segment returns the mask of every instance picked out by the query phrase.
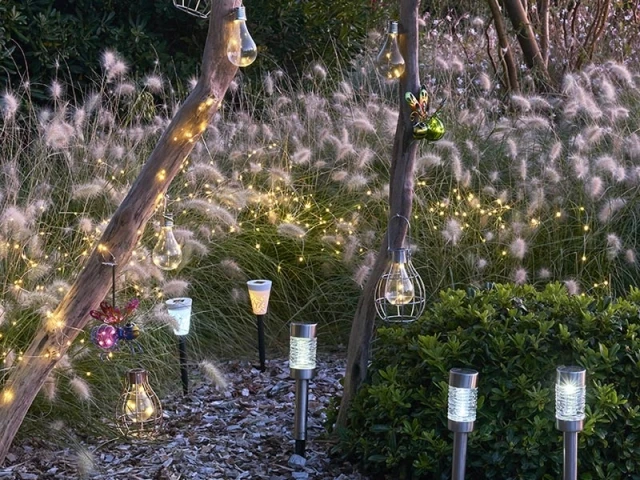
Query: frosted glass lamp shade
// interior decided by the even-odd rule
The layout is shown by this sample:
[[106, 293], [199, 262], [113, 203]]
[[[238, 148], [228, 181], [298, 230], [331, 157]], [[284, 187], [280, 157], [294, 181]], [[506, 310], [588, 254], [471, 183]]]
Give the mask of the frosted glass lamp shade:
[[247, 282], [253, 313], [256, 315], [265, 315], [267, 312], [272, 282], [269, 280], [251, 280]]
[[316, 368], [316, 353], [317, 347], [316, 328], [317, 324], [292, 323], [290, 331], [290, 352], [289, 363], [292, 374], [296, 371], [311, 371]]
[[556, 385], [556, 419], [560, 421], [569, 422], [582, 422], [585, 418], [586, 382], [586, 371], [584, 368], [575, 366], [557, 366]]
[[182, 297], [180, 298], [174, 298], [170, 299], [165, 302], [169, 315], [171, 315], [175, 321], [175, 325], [173, 326], [174, 334], [178, 336], [187, 335], [190, 329], [190, 321], [192, 306], [192, 298]]
[[477, 382], [478, 372], [471, 369], [454, 368], [450, 370], [448, 394], [448, 422], [450, 430], [461, 432], [469, 432], [473, 430], [473, 423], [476, 419], [477, 401]]

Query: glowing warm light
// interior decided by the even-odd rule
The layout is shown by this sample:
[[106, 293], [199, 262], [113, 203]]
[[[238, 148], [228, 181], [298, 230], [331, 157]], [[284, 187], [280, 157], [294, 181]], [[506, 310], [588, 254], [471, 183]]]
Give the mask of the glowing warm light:
[[254, 315], [264, 315], [267, 313], [272, 281], [268, 280], [264, 280], [251, 280], [247, 282], [247, 285], [251, 304]]
[[234, 19], [230, 28], [230, 35], [227, 47], [227, 57], [232, 64], [239, 67], [245, 67], [253, 63], [257, 56], [257, 47], [250, 34], [246, 26], [246, 11], [244, 7], [237, 7], [234, 13]]
[[376, 68], [380, 75], [389, 80], [393, 80], [399, 78], [403, 73], [405, 69], [405, 62], [400, 52], [398, 45], [398, 23], [394, 21], [390, 21], [388, 26], [388, 30], [381, 48], [375, 59]]

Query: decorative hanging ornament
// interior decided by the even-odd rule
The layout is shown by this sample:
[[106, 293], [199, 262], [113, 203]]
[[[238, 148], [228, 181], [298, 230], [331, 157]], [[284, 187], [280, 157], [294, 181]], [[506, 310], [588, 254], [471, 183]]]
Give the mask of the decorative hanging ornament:
[[429, 141], [436, 141], [442, 138], [445, 133], [445, 128], [443, 123], [438, 116], [446, 101], [443, 101], [436, 111], [431, 115], [429, 115], [430, 100], [425, 86], [421, 86], [418, 100], [412, 92], [405, 92], [405, 98], [411, 109], [410, 118], [413, 124], [413, 138], [417, 140], [425, 139]]
[[[393, 323], [409, 323], [420, 317], [425, 307], [425, 289], [424, 284], [417, 271], [411, 262], [411, 249], [404, 247], [393, 249], [389, 248], [389, 262], [385, 271], [376, 284], [375, 295], [374, 299], [376, 310], [380, 318], [386, 322]], [[392, 218], [402, 219], [409, 225], [408, 220], [399, 214]]]
[[129, 370], [125, 378], [125, 384], [116, 411], [116, 422], [121, 431], [126, 435], [141, 437], [147, 437], [156, 434], [161, 427], [163, 418], [161, 402], [149, 384], [147, 371], [140, 368]]
[[230, 26], [229, 37], [227, 45], [227, 57], [232, 64], [239, 67], [244, 67], [248, 66], [254, 62], [257, 56], [257, 47], [248, 30], [246, 24], [247, 17], [245, 7], [241, 6], [236, 8], [233, 12], [233, 17]]
[[105, 301], [101, 302], [99, 310], [90, 310], [90, 316], [103, 323], [91, 329], [90, 338], [92, 343], [102, 350], [101, 358], [108, 352], [116, 351], [119, 348], [121, 341], [127, 342], [133, 354], [142, 350], [140, 346], [135, 340], [139, 337], [140, 331], [139, 327], [134, 323], [128, 320], [129, 316], [139, 307], [139, 299], [131, 299], [123, 309], [115, 307], [115, 273], [116, 261], [102, 263], [104, 264], [112, 267], [112, 305]]
[[193, 16], [200, 18], [208, 18], [211, 11], [211, 7], [210, 0], [173, 0], [173, 5], [180, 10], [185, 12]]
[[174, 270], [178, 268], [182, 261], [182, 252], [181, 247], [175, 237], [173, 230], [174, 223], [172, 214], [167, 211], [167, 195], [164, 198], [164, 212], [163, 210], [164, 225], [161, 229], [157, 242], [152, 253], [152, 261], [157, 267], [163, 270]]
[[382, 46], [374, 62], [377, 70], [381, 76], [388, 80], [394, 80], [399, 78], [405, 70], [405, 62], [400, 52], [398, 44], [398, 22], [394, 21], [390, 21], [388, 25], [388, 29]]

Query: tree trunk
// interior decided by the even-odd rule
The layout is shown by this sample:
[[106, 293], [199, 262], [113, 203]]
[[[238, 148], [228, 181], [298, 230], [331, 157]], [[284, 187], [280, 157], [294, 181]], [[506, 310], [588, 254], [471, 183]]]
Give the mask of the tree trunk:
[[[397, 214], [410, 220], [412, 207], [414, 179], [414, 167], [418, 143], [412, 139], [412, 126], [409, 116], [411, 110], [404, 99], [404, 93], [410, 91], [416, 94], [419, 88], [418, 49], [418, 14], [419, 0], [400, 0], [399, 43], [400, 49], [405, 61], [405, 71], [399, 81], [399, 96], [400, 112], [394, 140], [390, 174], [389, 219], [393, 219]], [[358, 388], [366, 377], [370, 353], [370, 347], [376, 316], [374, 297], [376, 283], [384, 272], [387, 262], [387, 251], [389, 241], [393, 249], [402, 246], [408, 228], [406, 222], [395, 221], [388, 224], [388, 231], [359, 301], [350, 333], [343, 393], [336, 423], [337, 428], [346, 427], [348, 410]]]
[[540, 89], [544, 90], [548, 89], [551, 84], [551, 80], [547, 69], [530, 21], [521, 1], [522, 0], [503, 0], [506, 11], [516, 32], [517, 38], [522, 51], [525, 62], [529, 68], [533, 71], [536, 84]]
[[505, 71], [506, 85], [510, 92], [519, 92], [518, 72], [510, 45], [507, 37], [507, 33], [500, 8], [497, 0], [487, 0], [491, 10], [498, 39], [499, 51], [499, 57]]
[[2, 464], [14, 438], [29, 408], [48, 375], [90, 319], [89, 311], [97, 307], [109, 291], [111, 284], [111, 269], [103, 263], [113, 258], [120, 265], [125, 265], [140, 238], [146, 224], [153, 214], [158, 200], [165, 192], [219, 106], [237, 69], [226, 57], [226, 45], [228, 18], [233, 9], [240, 5], [240, 0], [219, 0], [213, 6], [203, 58], [202, 74], [194, 90], [188, 97], [160, 139], [127, 195], [113, 216], [102, 237], [98, 248], [92, 252], [83, 269], [66, 295], [34, 339], [8, 378], [0, 396], [0, 464]]

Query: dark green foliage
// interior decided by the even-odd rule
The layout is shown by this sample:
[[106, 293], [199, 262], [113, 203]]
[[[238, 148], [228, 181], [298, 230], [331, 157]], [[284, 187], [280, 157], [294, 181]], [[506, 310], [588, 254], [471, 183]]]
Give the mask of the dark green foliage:
[[579, 479], [640, 479], [640, 405], [640, 349], [638, 317], [640, 290], [633, 289], [628, 299], [616, 300], [586, 296], [570, 296], [561, 284], [549, 284], [541, 293], [529, 286], [517, 287], [498, 285], [488, 292], [451, 290], [440, 293], [440, 300], [418, 321], [406, 327], [379, 328], [370, 380], [359, 392], [350, 413], [350, 428], [342, 433], [340, 448], [373, 474], [399, 478], [450, 479], [452, 444], [452, 435], [446, 427], [448, 370], [454, 367], [470, 367], [480, 371], [477, 428], [469, 437], [467, 479], [554, 479], [562, 477], [562, 439], [554, 424], [554, 392], [555, 370], [558, 365], [581, 365], [587, 369], [587, 416], [579, 447]]

